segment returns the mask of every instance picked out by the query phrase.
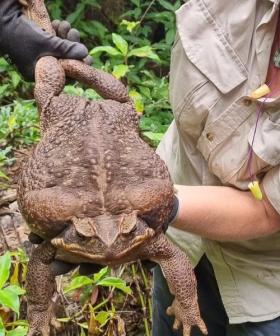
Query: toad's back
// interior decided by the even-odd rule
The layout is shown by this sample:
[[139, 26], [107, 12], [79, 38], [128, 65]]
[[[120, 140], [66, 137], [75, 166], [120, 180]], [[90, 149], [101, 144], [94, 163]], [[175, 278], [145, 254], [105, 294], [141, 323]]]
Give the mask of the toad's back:
[[[139, 137], [138, 126], [138, 117], [130, 102], [120, 103], [112, 100], [98, 101], [89, 101], [83, 98], [61, 95], [53, 98], [45, 113], [45, 118], [41, 120], [43, 135], [41, 140], [23, 171], [20, 183], [20, 195], [39, 190], [47, 191], [52, 202], [49, 206], [53, 208], [53, 202], [61, 202], [61, 194], [71, 194], [71, 206], [76, 216], [88, 216], [93, 217], [105, 212], [114, 213], [130, 212], [132, 208], [141, 208], [138, 200], [146, 198], [145, 194], [158, 188], [156, 181], [164, 179], [170, 184], [168, 171], [156, 153]], [[61, 214], [66, 209], [61, 208]], [[29, 209], [29, 214], [33, 211]]]

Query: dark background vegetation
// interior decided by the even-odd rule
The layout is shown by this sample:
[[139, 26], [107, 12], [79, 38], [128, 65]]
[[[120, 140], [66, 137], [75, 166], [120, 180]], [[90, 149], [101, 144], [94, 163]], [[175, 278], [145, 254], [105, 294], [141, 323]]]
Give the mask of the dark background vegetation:
[[[134, 0], [55, 0], [46, 2], [52, 19], [65, 19], [81, 32], [82, 42], [86, 44], [93, 59], [93, 66], [112, 73], [128, 86], [130, 95], [140, 116], [140, 127], [143, 138], [153, 146], [157, 145], [172, 120], [172, 116], [168, 99], [168, 81], [170, 53], [175, 36], [175, 11], [179, 8], [181, 1], [154, 0], [150, 1]], [[77, 272], [58, 279], [58, 288], [60, 295], [60, 305], [59, 314], [65, 331], [56, 332], [57, 335], [100, 335], [115, 336], [150, 335], [151, 311], [150, 284], [150, 274], [139, 262], [116, 270], [104, 269], [99, 273], [89, 277], [81, 277]], [[24, 82], [14, 67], [3, 58], [0, 58], [0, 190], [15, 188], [17, 175], [15, 172], [23, 159], [40, 139], [40, 132], [37, 111], [33, 97], [33, 84]], [[2, 254], [0, 262], [0, 336], [24, 336], [27, 332], [25, 291], [24, 290], [27, 257], [23, 249]], [[77, 83], [65, 86], [65, 92], [93, 99], [101, 99], [93, 90], [83, 87]]]

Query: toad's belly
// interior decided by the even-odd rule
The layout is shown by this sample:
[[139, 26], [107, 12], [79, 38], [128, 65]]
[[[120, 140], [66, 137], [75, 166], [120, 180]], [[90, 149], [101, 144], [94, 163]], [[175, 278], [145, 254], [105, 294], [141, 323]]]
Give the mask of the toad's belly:
[[60, 249], [58, 249], [56, 254], [55, 259], [75, 264], [88, 263], [104, 265], [115, 266], [125, 263], [135, 261], [139, 258], [139, 254], [137, 250], [132, 251], [123, 251], [118, 254], [112, 252], [114, 251], [109, 252], [109, 251], [102, 254], [97, 254], [89, 256], [88, 254], [79, 252], [79, 253], [67, 251]]

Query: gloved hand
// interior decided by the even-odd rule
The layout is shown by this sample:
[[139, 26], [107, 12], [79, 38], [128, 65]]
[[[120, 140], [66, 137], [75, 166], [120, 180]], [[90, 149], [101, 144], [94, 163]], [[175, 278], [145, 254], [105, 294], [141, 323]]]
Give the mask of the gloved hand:
[[[173, 206], [170, 214], [167, 220], [164, 224], [162, 228], [164, 233], [166, 233], [167, 230], [170, 224], [171, 226], [174, 221], [175, 221], [178, 213], [179, 207], [179, 200], [176, 195], [174, 195]], [[149, 260], [142, 260], [142, 264], [150, 271], [158, 264], [154, 262]], [[148, 225], [149, 223], [146, 218], [145, 221], [146, 221]]]
[[0, 52], [3, 54], [8, 54], [13, 63], [16, 65], [18, 69], [27, 80], [34, 80], [34, 71], [37, 60], [43, 56], [50, 55], [59, 58], [65, 58], [82, 60], [87, 57], [88, 51], [86, 47], [79, 43], [61, 39], [44, 31], [21, 13], [21, 9], [18, 0], [0, 0]]
[[[83, 263], [79, 265], [66, 262], [64, 262], [59, 260], [55, 260], [51, 263], [50, 267], [52, 271], [52, 273], [56, 276], [65, 274], [78, 267], [79, 266], [79, 274], [82, 275], [87, 275], [96, 273], [100, 271], [100, 270], [103, 266], [102, 265], [86, 263]], [[28, 237], [30, 242], [37, 245], [42, 243], [44, 240], [39, 236], [34, 233], [31, 232]]]
[[[60, 37], [61, 39], [65, 39], [69, 41], [76, 42], [80, 42], [80, 34], [78, 30], [74, 28], [71, 28], [70, 22], [66, 21], [55, 20], [53, 21], [52, 22], [52, 26], [56, 34], [56, 36]], [[91, 56], [87, 54], [87, 57], [83, 59], [83, 62], [87, 64], [87, 65], [91, 65], [93, 60]]]
[[179, 207], [179, 200], [176, 195], [174, 195], [173, 206], [172, 210], [167, 221], [163, 226], [163, 232], [165, 233], [170, 225], [175, 221], [178, 213]]

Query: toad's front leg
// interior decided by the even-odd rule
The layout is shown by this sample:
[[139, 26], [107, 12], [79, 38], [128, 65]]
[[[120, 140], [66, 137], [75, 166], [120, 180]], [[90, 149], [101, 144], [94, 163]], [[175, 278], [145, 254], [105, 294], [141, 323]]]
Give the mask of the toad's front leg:
[[192, 326], [197, 325], [201, 330], [203, 334], [207, 334], [207, 329], [200, 315], [197, 297], [196, 279], [192, 267], [185, 254], [176, 246], [168, 240], [164, 234], [160, 234], [150, 243], [146, 245], [144, 253], [146, 253], [147, 258], [159, 264], [167, 281], [170, 291], [175, 297], [175, 298], [171, 306], [167, 310], [168, 315], [175, 315], [174, 329], [178, 329], [183, 324], [183, 336], [189, 336]]
[[30, 327], [29, 329], [28, 336], [50, 336], [50, 325], [52, 324], [57, 327], [57, 322], [55, 322], [54, 307], [54, 303], [52, 300], [56, 290], [55, 275], [51, 272], [50, 264], [53, 260], [56, 252], [56, 250], [49, 242], [45, 242], [33, 250], [28, 266], [27, 281], [28, 318]]

